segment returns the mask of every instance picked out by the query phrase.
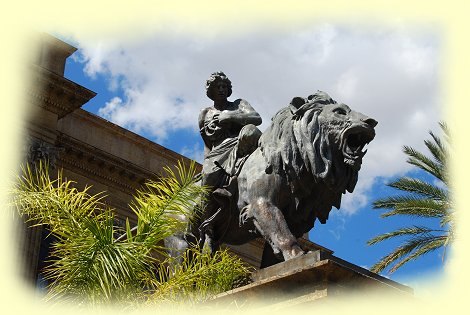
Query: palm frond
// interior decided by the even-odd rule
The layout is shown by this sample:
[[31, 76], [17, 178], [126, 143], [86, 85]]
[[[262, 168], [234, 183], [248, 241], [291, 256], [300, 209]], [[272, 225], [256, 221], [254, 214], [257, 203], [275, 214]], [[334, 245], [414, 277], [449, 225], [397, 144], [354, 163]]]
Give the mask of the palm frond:
[[448, 242], [448, 236], [444, 235], [442, 236], [437, 236], [427, 242], [419, 247], [416, 251], [400, 261], [396, 264], [390, 269], [390, 273], [394, 272], [399, 268], [406, 263], [410, 261], [418, 258], [430, 252], [445, 246]]
[[395, 196], [376, 200], [373, 204], [373, 209], [382, 208], [393, 209], [380, 215], [383, 217], [387, 217], [395, 215], [407, 215], [411, 216], [435, 218], [436, 217], [441, 217], [445, 215], [447, 208], [447, 204], [436, 200], [425, 198], [418, 198], [411, 196]]
[[23, 167], [23, 172], [12, 189], [12, 202], [20, 215], [27, 215], [29, 221], [35, 221], [39, 225], [48, 224], [56, 237], [63, 238], [73, 237], [75, 229], [80, 228], [83, 220], [88, 217], [93, 216], [95, 212], [100, 212], [106, 207], [102, 201], [104, 194], [100, 194], [90, 195], [88, 192], [91, 187], [87, 187], [81, 191], [73, 187], [74, 181], [64, 181], [61, 171], [58, 171], [56, 179], [51, 179], [48, 172], [47, 164], [39, 163], [34, 169], [30, 166]]
[[[429, 140], [424, 141], [426, 145], [437, 162], [444, 166], [446, 165], [448, 154], [448, 148], [445, 143], [441, 140], [439, 136], [435, 135], [432, 131], [429, 131], [430, 136], [431, 135], [433, 142]], [[450, 134], [446, 124], [444, 122], [440, 122], [439, 125], [444, 134], [446, 138], [446, 142], [449, 143], [450, 138]]]
[[414, 193], [418, 194], [424, 197], [427, 197], [437, 201], [445, 201], [449, 198], [447, 190], [443, 189], [419, 179], [417, 179], [406, 177], [402, 177], [397, 180], [393, 182], [388, 184], [388, 186], [407, 192]]
[[389, 271], [392, 273], [408, 262], [418, 258], [427, 253], [450, 244], [455, 237], [454, 232], [454, 215], [452, 202], [450, 197], [447, 167], [449, 152], [447, 145], [450, 139], [450, 134], [444, 122], [438, 123], [444, 133], [446, 143], [433, 133], [429, 132], [433, 140], [426, 140], [425, 145], [431, 154], [431, 158], [408, 146], [404, 146], [404, 152], [409, 157], [407, 162], [432, 175], [441, 181], [447, 187], [441, 188], [419, 179], [403, 177], [389, 184], [390, 187], [395, 188], [408, 194], [400, 196], [394, 196], [378, 199], [373, 204], [373, 208], [389, 209], [389, 211], [382, 213], [381, 217], [400, 215], [438, 219], [442, 230], [431, 229], [426, 227], [404, 227], [392, 232], [381, 234], [369, 240], [367, 245], [372, 245], [396, 237], [409, 236], [406, 242], [381, 259], [370, 269], [375, 272], [379, 272], [395, 263]]
[[414, 250], [422, 247], [429, 243], [430, 243], [436, 239], [436, 236], [430, 235], [425, 234], [420, 236], [414, 237], [406, 241], [404, 245], [400, 246], [394, 250], [389, 254], [381, 258], [377, 263], [372, 266], [370, 270], [373, 272], [379, 273], [396, 261], [412, 252]]
[[442, 167], [447, 164], [446, 163], [446, 157], [447, 159], [446, 149], [440, 138], [430, 131], [429, 133], [434, 141], [429, 140], [425, 140], [424, 142], [426, 146], [431, 153], [437, 163]]
[[208, 189], [197, 184], [195, 164], [193, 162], [187, 169], [181, 162], [177, 168], [177, 175], [172, 169], [166, 168], [167, 177], [163, 180], [147, 182], [145, 186], [137, 192], [131, 207], [138, 217], [137, 231], [134, 240], [144, 242], [150, 248], [154, 246], [160, 241], [185, 229], [189, 220], [191, 220], [198, 213], [194, 210], [199, 208], [196, 206], [202, 202]]
[[430, 229], [430, 228], [418, 226], [415, 226], [411, 227], [407, 227], [396, 230], [392, 232], [384, 233], [373, 238], [366, 243], [369, 245], [373, 245], [388, 239], [400, 236], [406, 236], [423, 234], [428, 235], [432, 232], [445, 232], [442, 230]]
[[444, 122], [442, 121], [438, 123], [440, 127], [443, 132], [443, 133], [445, 140], [446, 143], [449, 144], [451, 143], [451, 134], [447, 124]]
[[113, 217], [112, 212], [108, 211], [93, 218], [85, 218], [83, 229], [77, 230], [74, 237], [54, 244], [51, 253], [56, 259], [52, 261], [51, 267], [46, 270], [46, 278], [52, 282], [49, 289], [48, 299], [69, 297], [78, 300], [99, 302], [114, 301], [124, 292], [141, 292], [144, 278], [151, 277], [154, 259], [142, 251], [137, 244], [125, 242], [114, 242], [113, 233], [114, 235]]
[[164, 300], [178, 301], [184, 297], [192, 301], [201, 301], [211, 295], [230, 289], [238, 278], [247, 276], [249, 269], [240, 260], [224, 251], [211, 255], [193, 248], [184, 254], [183, 264], [176, 268], [169, 268], [170, 258], [163, 262], [155, 257], [155, 252], [164, 253], [166, 249], [161, 246], [163, 238], [185, 231], [188, 220], [193, 220], [208, 190], [197, 182], [196, 170], [194, 162], [188, 168], [180, 162], [175, 169], [166, 169], [166, 176], [155, 182], [148, 182], [136, 195], [132, 208], [138, 219], [137, 227], [132, 229], [127, 219], [125, 228], [117, 228], [114, 224], [113, 210], [107, 208], [102, 200], [104, 195], [89, 195], [89, 186], [81, 191], [74, 187], [74, 183], [63, 178], [60, 171], [53, 181], [49, 176], [47, 166], [42, 164], [34, 168], [26, 166], [12, 192], [13, 204], [21, 215], [26, 215], [40, 225], [46, 225], [57, 240], [51, 247], [51, 258], [44, 274], [49, 283], [46, 299], [56, 302], [61, 301], [69, 301], [80, 305], [86, 303], [98, 304], [113, 302], [123, 302], [132, 304], [136, 301], [148, 301], [150, 296]]
[[230, 254], [227, 249], [218, 251], [214, 254], [202, 251], [197, 247], [189, 249], [183, 256], [181, 264], [174, 268], [168, 268], [169, 260], [166, 266], [162, 264], [160, 268], [160, 274], [166, 275], [163, 277], [164, 281], [159, 281], [155, 286], [157, 289], [148, 302], [153, 304], [165, 302], [191, 304], [197, 303], [217, 294], [234, 288], [234, 284], [239, 282], [244, 284], [247, 280], [247, 276], [253, 268], [249, 267], [237, 257]]
[[433, 161], [429, 158], [423, 154], [417, 151], [413, 148], [408, 146], [404, 146], [403, 149], [404, 153], [409, 156], [407, 163], [411, 164], [432, 175], [438, 179], [444, 182], [446, 180], [443, 168], [440, 164]]

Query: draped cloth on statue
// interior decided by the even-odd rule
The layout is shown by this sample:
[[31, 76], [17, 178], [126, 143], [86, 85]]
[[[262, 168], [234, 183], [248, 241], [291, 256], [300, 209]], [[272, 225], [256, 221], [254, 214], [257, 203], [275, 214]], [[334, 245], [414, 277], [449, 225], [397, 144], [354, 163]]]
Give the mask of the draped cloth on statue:
[[202, 184], [210, 186], [214, 189], [206, 207], [206, 216], [199, 227], [200, 232], [206, 230], [209, 226], [216, 227], [219, 232], [217, 236], [213, 234], [214, 240], [217, 240], [226, 229], [231, 215], [233, 215], [232, 211], [236, 211], [236, 201], [238, 193], [237, 188], [237, 177], [243, 165], [251, 153], [257, 148], [257, 144], [261, 133], [254, 125], [248, 125], [241, 128], [239, 136], [226, 139], [212, 149], [206, 156], [204, 162]]

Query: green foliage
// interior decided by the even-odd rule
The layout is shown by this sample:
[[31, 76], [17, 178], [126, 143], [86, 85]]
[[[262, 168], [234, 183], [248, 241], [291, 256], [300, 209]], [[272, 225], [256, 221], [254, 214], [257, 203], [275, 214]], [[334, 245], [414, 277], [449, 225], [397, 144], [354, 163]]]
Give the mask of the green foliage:
[[175, 172], [168, 168], [166, 177], [156, 182], [150, 181], [137, 193], [131, 207], [138, 219], [137, 226], [132, 229], [128, 220], [124, 229], [114, 225], [114, 213], [103, 201], [104, 194], [90, 195], [88, 186], [81, 191], [74, 187], [74, 182], [64, 179], [60, 170], [55, 180], [50, 178], [47, 165], [40, 163], [34, 167], [26, 166], [13, 189], [13, 203], [19, 212], [36, 225], [45, 225], [58, 241], [52, 243], [50, 265], [45, 271], [46, 278], [49, 282], [47, 300], [60, 301], [71, 301], [75, 304], [91, 303], [95, 305], [110, 302], [128, 304], [145, 301], [155, 303], [165, 301], [200, 301], [225, 290], [230, 289], [235, 279], [247, 274], [248, 270], [240, 260], [223, 251], [209, 255], [193, 249], [184, 255], [182, 266], [176, 267], [162, 245], [164, 238], [185, 231], [188, 220], [192, 220], [205, 195], [207, 190], [196, 183], [196, 171], [194, 163], [187, 168], [179, 162]]
[[405, 195], [387, 197], [375, 201], [372, 206], [377, 209], [388, 209], [389, 211], [382, 213], [381, 217], [388, 217], [398, 215], [438, 219], [441, 229], [433, 229], [415, 226], [402, 228], [395, 231], [378, 235], [367, 242], [369, 246], [396, 237], [406, 237], [404, 243], [382, 258], [370, 269], [375, 272], [380, 272], [389, 267], [389, 272], [392, 273], [405, 264], [420, 257], [425, 254], [451, 244], [454, 237], [454, 230], [453, 209], [449, 191], [448, 172], [448, 155], [449, 131], [444, 123], [440, 123], [440, 127], [444, 131], [445, 143], [436, 135], [430, 132], [432, 140], [423, 141], [431, 154], [431, 158], [408, 146], [404, 146], [404, 153], [409, 156], [407, 162], [432, 175], [441, 185], [437, 185], [418, 179], [403, 177], [389, 184], [389, 186], [406, 193]]
[[173, 302], [178, 301], [182, 303], [196, 303], [206, 300], [219, 293], [232, 289], [237, 286], [247, 283], [249, 274], [252, 269], [244, 264], [240, 259], [229, 254], [227, 250], [220, 250], [212, 254], [207, 251], [202, 251], [196, 246], [184, 253], [181, 264], [175, 264], [175, 262], [167, 261], [173, 266], [172, 268], [164, 265], [160, 265], [160, 275], [163, 275], [162, 280], [155, 285], [158, 289], [149, 300], [149, 303]]

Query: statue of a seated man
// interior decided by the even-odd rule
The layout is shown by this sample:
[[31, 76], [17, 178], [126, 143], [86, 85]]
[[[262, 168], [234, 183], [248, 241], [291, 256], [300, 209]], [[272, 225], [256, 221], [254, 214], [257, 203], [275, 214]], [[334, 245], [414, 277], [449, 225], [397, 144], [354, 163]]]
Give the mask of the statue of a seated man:
[[229, 187], [231, 182], [235, 180], [245, 160], [257, 147], [261, 132], [256, 126], [261, 124], [262, 120], [260, 116], [246, 100], [238, 99], [232, 102], [226, 99], [232, 94], [232, 83], [223, 72], [214, 72], [206, 82], [206, 94], [213, 102], [213, 106], [202, 110], [199, 117], [199, 126], [201, 135], [205, 145], [204, 160], [202, 172], [202, 184], [211, 188], [209, 198], [205, 206], [202, 223], [199, 227], [200, 233], [206, 244], [212, 247], [211, 241], [215, 238], [212, 228], [216, 222], [223, 220], [226, 214], [227, 201], [233, 192]]

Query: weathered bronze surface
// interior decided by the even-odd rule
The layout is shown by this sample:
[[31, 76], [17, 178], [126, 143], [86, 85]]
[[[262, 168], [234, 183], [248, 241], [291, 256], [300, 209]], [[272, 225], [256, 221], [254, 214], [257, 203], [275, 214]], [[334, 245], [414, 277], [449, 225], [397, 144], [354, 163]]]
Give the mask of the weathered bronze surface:
[[260, 116], [247, 101], [241, 99], [231, 102], [227, 100], [231, 93], [231, 83], [222, 71], [211, 75], [206, 85], [207, 94], [214, 102], [214, 106], [203, 109], [199, 118], [200, 131], [205, 144], [205, 158], [202, 173], [202, 183], [213, 188], [203, 216], [193, 232], [200, 238], [201, 243], [213, 250], [222, 243], [233, 244], [243, 244], [261, 235], [271, 247], [266, 246], [263, 256], [262, 268], [305, 253], [296, 240], [312, 228], [316, 220], [325, 223], [332, 207], [340, 208], [342, 193], [354, 191], [364, 154], [363, 147], [375, 138], [375, 120], [352, 110], [346, 105], [335, 101], [326, 93], [319, 91], [307, 97], [294, 97], [289, 105], [278, 112], [272, 119], [272, 123], [263, 134], [255, 126], [261, 123]]

